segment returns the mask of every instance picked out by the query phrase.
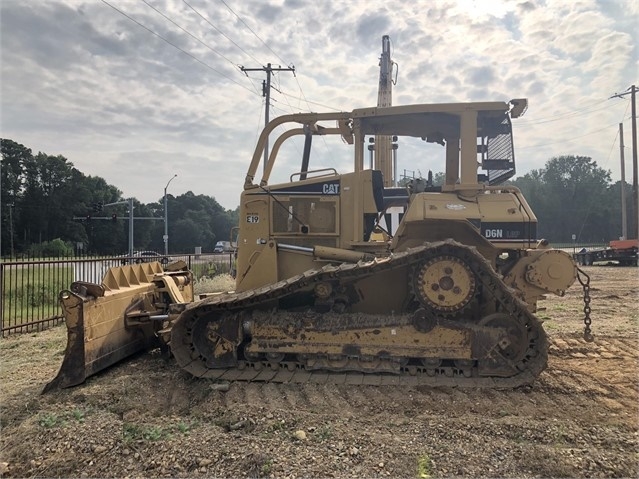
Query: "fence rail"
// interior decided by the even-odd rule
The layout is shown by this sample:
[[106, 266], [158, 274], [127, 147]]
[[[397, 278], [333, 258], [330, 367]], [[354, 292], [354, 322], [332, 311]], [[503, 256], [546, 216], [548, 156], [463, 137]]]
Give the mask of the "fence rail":
[[63, 259], [3, 260], [0, 264], [0, 282], [1, 304], [0, 311], [2, 328], [1, 333], [3, 337], [13, 333], [39, 331], [63, 322], [63, 312], [58, 300], [59, 292], [70, 287], [73, 281], [85, 281], [99, 284], [108, 268], [133, 262], [150, 261], [160, 261], [164, 264], [182, 259], [193, 273], [196, 280], [204, 276], [211, 276], [229, 271], [233, 260], [232, 253], [221, 254], [191, 254], [150, 257], [107, 257], [91, 258], [83, 257]]

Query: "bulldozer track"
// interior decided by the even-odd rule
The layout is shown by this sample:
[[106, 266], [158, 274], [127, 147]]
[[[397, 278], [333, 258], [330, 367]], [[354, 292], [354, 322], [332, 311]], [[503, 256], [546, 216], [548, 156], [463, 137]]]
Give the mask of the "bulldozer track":
[[[548, 342], [540, 322], [503, 282], [488, 262], [473, 248], [448, 240], [422, 246], [369, 262], [345, 263], [338, 266], [327, 265], [265, 287], [239, 293], [232, 293], [211, 297], [187, 307], [172, 327], [171, 349], [179, 365], [194, 376], [211, 379], [256, 382], [346, 385], [443, 386], [510, 388], [532, 383], [547, 365]], [[247, 311], [264, 309], [279, 300], [321, 281], [352, 281], [394, 269], [418, 264], [440, 255], [452, 255], [461, 258], [468, 265], [484, 290], [498, 302], [501, 310], [513, 320], [519, 323], [518, 327], [528, 335], [523, 341], [526, 346], [526, 356], [515, 364], [517, 372], [511, 377], [478, 377], [473, 373], [471, 377], [455, 367], [444, 366], [431, 369], [424, 367], [402, 367], [398, 374], [387, 374], [375, 372], [343, 372], [308, 370], [299, 360], [278, 362], [238, 360], [236, 368], [211, 368], [206, 365], [206, 359], [194, 344], [195, 339], [194, 328], [198, 321], [217, 321], [223, 315], [236, 315], [239, 323], [241, 313], [246, 315]], [[343, 313], [344, 324], [350, 324], [347, 313]]]
[[[272, 411], [293, 409], [308, 414], [332, 414], [350, 417], [357, 416], [362, 410], [381, 411], [399, 407], [399, 421], [403, 409], [411, 408], [434, 414], [460, 415], [471, 411], [517, 411], [534, 416], [540, 411], [550, 411], [559, 407], [590, 422], [594, 410], [599, 414], [617, 414], [622, 417], [629, 412], [636, 412], [639, 390], [634, 375], [625, 373], [628, 367], [636, 369], [639, 353], [636, 349], [626, 353], [625, 349], [637, 342], [631, 338], [598, 336], [594, 343], [586, 343], [575, 335], [551, 337], [549, 366], [537, 379], [532, 387], [528, 386], [506, 390], [485, 388], [481, 392], [471, 389], [452, 387], [432, 387], [425, 385], [403, 388], [390, 387], [385, 385], [352, 387], [346, 384], [318, 384], [310, 382], [298, 384], [259, 382], [235, 382], [228, 392], [220, 395], [219, 399], [225, 407], [245, 406], [263, 408]], [[592, 358], [603, 350], [614, 352], [616, 356], [605, 359], [600, 356], [596, 369], [592, 370]], [[592, 350], [586, 360], [574, 345], [585, 345]]]

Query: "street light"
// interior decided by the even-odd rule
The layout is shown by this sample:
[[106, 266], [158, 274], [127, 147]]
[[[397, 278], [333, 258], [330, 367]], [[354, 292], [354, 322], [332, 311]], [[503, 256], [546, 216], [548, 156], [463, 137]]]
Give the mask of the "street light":
[[169, 255], [168, 254], [168, 212], [167, 193], [167, 189], [172, 180], [176, 178], [179, 175], [175, 174], [167, 183], [164, 189], [164, 236], [163, 236], [165, 248], [164, 249], [165, 256]]

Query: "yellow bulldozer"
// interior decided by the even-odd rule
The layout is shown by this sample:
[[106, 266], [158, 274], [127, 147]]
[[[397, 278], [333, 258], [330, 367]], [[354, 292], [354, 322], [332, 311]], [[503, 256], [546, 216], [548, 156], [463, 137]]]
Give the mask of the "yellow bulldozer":
[[[157, 262], [109, 269], [101, 285], [77, 283], [61, 293], [69, 335], [66, 354], [59, 374], [46, 388], [71, 386], [139, 350], [154, 347], [168, 348], [180, 367], [197, 377], [226, 380], [366, 384], [442, 385], [509, 388], [532, 383], [547, 365], [548, 339], [536, 314], [537, 302], [548, 294], [563, 295], [580, 273], [570, 255], [537, 238], [537, 220], [518, 188], [502, 184], [516, 173], [511, 120], [524, 114], [528, 100], [519, 99], [506, 102], [445, 103], [363, 108], [347, 112], [296, 114], [279, 117], [267, 124], [258, 141], [241, 193], [235, 290], [194, 300], [191, 274], [183, 263], [163, 267]], [[410, 138], [429, 147], [439, 144], [446, 175], [442, 186], [421, 178], [407, 179], [401, 187], [389, 181], [388, 157], [380, 154], [374, 167], [366, 168], [366, 141], [382, 135], [394, 139]], [[335, 168], [311, 168], [312, 137], [341, 138], [340, 145], [352, 159], [352, 171], [339, 174]], [[296, 137], [304, 140], [303, 152], [287, 181], [270, 184], [277, 167], [290, 168], [290, 156], [277, 163], [282, 145]], [[269, 136], [280, 126], [287, 126], [266, 157]], [[263, 154], [265, 158], [261, 179], [256, 176]], [[590, 339], [589, 318], [586, 314], [586, 334]]]

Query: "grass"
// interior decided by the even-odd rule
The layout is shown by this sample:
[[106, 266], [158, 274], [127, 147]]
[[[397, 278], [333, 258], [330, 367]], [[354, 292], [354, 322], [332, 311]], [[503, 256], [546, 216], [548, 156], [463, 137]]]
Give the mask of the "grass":
[[196, 427], [196, 423], [192, 422], [188, 423], [183, 421], [180, 421], [176, 426], [177, 431], [182, 434], [185, 435], [189, 435], [190, 431], [194, 429]]
[[62, 417], [54, 413], [47, 413], [41, 415], [38, 420], [38, 424], [42, 427], [49, 429], [62, 426], [65, 422]]
[[253, 454], [249, 454], [245, 459], [248, 477], [268, 477], [271, 473], [273, 469], [273, 458], [261, 453], [255, 453]]
[[76, 408], [70, 412], [57, 413], [53, 412], [44, 412], [39, 415], [38, 419], [38, 423], [42, 428], [50, 429], [60, 427], [66, 425], [68, 421], [72, 420], [81, 423], [85, 422], [86, 416], [88, 412], [78, 408]]
[[333, 436], [333, 431], [331, 426], [329, 425], [324, 425], [318, 429], [315, 433], [316, 437], [322, 442], [329, 439]]
[[227, 263], [218, 263], [214, 261], [209, 261], [202, 263], [192, 264], [191, 269], [195, 278], [202, 278], [206, 277], [210, 278], [217, 275], [222, 274], [228, 274], [230, 269], [229, 264]]
[[561, 328], [556, 323], [549, 319], [545, 319], [543, 325], [544, 328], [549, 331], [557, 331]]
[[72, 411], [72, 415], [75, 420], [82, 423], [83, 422], [85, 421], [85, 412], [79, 409], [75, 409]]
[[425, 479], [431, 477], [432, 469], [432, 462], [427, 454], [423, 454], [418, 457], [417, 463], [417, 477], [421, 479]]
[[265, 477], [269, 475], [272, 469], [273, 461], [271, 458], [267, 458], [264, 462], [261, 467], [261, 477]]
[[128, 444], [139, 441], [148, 442], [153, 442], [169, 438], [171, 436], [171, 432], [170, 428], [158, 426], [153, 426], [139, 425], [131, 423], [125, 423], [123, 426], [123, 443]]
[[195, 281], [194, 288], [195, 295], [207, 293], [231, 291], [235, 289], [235, 280], [228, 274], [219, 274], [212, 277], [203, 277]]
[[69, 287], [73, 279], [73, 270], [70, 265], [58, 264], [32, 264], [28, 265], [2, 265], [2, 309], [3, 327], [13, 326], [62, 314], [58, 302], [58, 295], [60, 291]]

